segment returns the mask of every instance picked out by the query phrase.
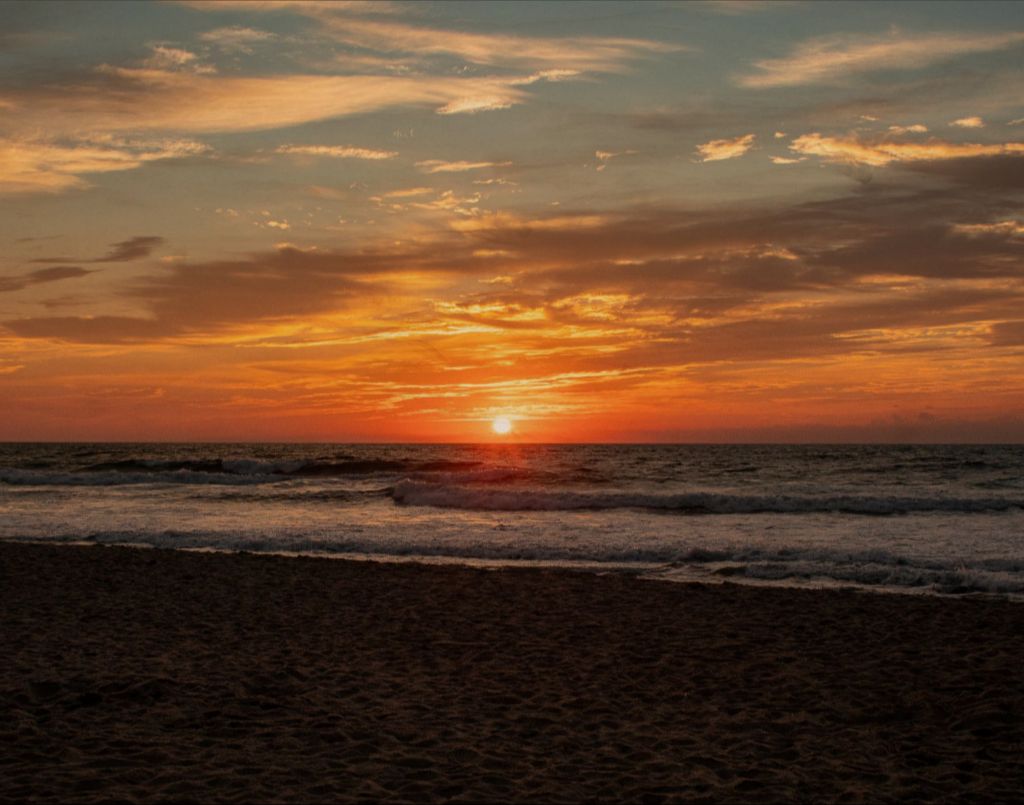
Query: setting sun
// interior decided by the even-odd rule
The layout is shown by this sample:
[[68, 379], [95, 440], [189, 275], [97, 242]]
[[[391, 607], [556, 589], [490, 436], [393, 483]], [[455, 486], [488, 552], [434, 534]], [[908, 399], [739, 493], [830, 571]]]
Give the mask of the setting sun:
[[491, 427], [494, 432], [499, 435], [505, 435], [511, 432], [512, 428], [512, 422], [507, 416], [498, 416], [492, 422]]

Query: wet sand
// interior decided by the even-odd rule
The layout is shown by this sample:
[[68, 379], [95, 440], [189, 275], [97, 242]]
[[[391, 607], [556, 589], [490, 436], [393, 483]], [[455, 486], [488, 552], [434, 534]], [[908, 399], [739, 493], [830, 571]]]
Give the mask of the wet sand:
[[660, 583], [626, 577], [537, 570], [491, 570], [109, 548], [0, 544], [0, 799], [44, 801], [446, 801], [829, 802], [1018, 800], [1024, 788], [1024, 605], [999, 601]]

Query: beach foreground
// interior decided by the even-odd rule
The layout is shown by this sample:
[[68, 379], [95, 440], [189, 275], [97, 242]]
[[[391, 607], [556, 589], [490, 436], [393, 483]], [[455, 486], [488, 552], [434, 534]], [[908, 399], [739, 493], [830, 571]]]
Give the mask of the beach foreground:
[[750, 801], [1012, 800], [1024, 789], [1024, 606], [1004, 601], [658, 583], [629, 577], [540, 570], [499, 570], [113, 548], [0, 544], [0, 599], [4, 660], [0, 667], [0, 800], [405, 801]]

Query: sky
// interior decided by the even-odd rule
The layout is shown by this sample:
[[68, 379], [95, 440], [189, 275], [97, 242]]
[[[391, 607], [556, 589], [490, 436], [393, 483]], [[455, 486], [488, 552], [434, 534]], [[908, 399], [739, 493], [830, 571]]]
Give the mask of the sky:
[[[1022, 442], [1024, 425], [1024, 4], [1016, 2], [340, 2], [262, 0], [104, 3], [0, 1], [0, 440], [82, 441], [705, 442]], [[511, 434], [494, 433], [495, 417], [508, 417]]]

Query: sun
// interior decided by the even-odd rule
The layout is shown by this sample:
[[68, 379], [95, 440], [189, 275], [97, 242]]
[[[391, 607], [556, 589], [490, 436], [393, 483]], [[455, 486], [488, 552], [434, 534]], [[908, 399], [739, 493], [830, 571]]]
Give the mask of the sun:
[[499, 435], [505, 435], [511, 432], [512, 428], [512, 421], [506, 416], [499, 416], [494, 418], [491, 424], [492, 430]]

